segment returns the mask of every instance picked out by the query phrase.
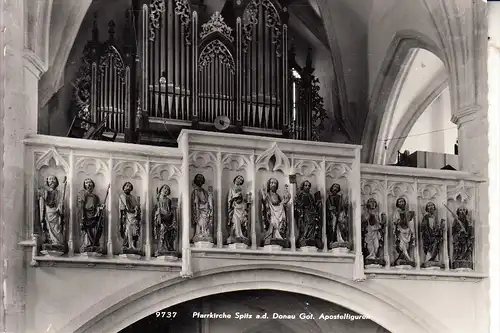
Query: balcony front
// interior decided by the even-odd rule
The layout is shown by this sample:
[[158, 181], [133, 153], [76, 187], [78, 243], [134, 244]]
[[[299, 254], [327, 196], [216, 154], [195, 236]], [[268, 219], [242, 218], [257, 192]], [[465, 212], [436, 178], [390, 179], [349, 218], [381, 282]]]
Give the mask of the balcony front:
[[481, 270], [481, 233], [476, 232], [478, 215], [478, 186], [484, 180], [465, 172], [360, 164], [360, 146], [279, 139], [244, 135], [183, 130], [179, 138], [179, 148], [168, 148], [36, 135], [26, 139], [27, 197], [27, 240], [22, 244], [31, 248], [31, 266], [68, 266], [122, 269], [178, 271], [184, 277], [207, 270], [244, 264], [286, 264], [335, 274], [353, 280], [382, 277], [464, 279], [480, 279], [485, 276]]

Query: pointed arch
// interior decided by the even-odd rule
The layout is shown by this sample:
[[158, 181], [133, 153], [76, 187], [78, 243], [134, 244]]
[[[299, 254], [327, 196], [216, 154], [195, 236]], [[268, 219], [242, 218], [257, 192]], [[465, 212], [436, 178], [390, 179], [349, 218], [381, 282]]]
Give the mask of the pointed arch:
[[405, 66], [406, 60], [412, 49], [419, 48], [427, 50], [435, 55], [446, 64], [444, 55], [441, 49], [432, 39], [418, 32], [410, 30], [405, 30], [397, 33], [394, 37], [387, 51], [384, 61], [378, 74], [370, 98], [369, 109], [364, 128], [362, 142], [363, 147], [361, 159], [366, 163], [382, 164], [383, 154], [376, 154], [379, 143], [377, 139], [379, 135], [390, 98], [394, 88], [398, 81], [400, 73]]

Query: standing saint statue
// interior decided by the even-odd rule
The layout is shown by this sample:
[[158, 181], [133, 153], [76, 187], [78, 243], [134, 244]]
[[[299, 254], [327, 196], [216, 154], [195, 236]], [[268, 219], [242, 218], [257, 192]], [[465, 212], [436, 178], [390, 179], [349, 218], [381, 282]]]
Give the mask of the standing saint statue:
[[59, 185], [59, 181], [57, 177], [53, 175], [47, 177], [45, 188], [39, 191], [39, 202], [40, 222], [44, 238], [42, 248], [42, 253], [48, 255], [62, 255], [65, 250], [64, 217], [64, 204], [66, 188], [66, 176], [64, 179], [64, 185], [62, 194], [58, 189]]
[[385, 266], [384, 251], [384, 244], [385, 228], [387, 220], [387, 217], [385, 213], [379, 214], [377, 201], [373, 198], [369, 198], [366, 203], [364, 212], [361, 217], [363, 245], [364, 265]]
[[262, 200], [262, 220], [265, 232], [263, 239], [263, 245], [277, 245], [283, 247], [289, 247], [289, 242], [287, 239], [288, 222], [286, 208], [287, 210], [287, 205], [291, 198], [291, 196], [288, 190], [288, 185], [285, 185], [284, 196], [280, 196], [277, 192], [279, 185], [278, 179], [270, 178], [268, 181], [265, 189], [261, 190]]
[[444, 268], [444, 264], [440, 258], [440, 254], [444, 238], [445, 221], [444, 219], [438, 220], [436, 205], [432, 202], [428, 202], [425, 207], [425, 213], [422, 219], [420, 228], [425, 258], [425, 260], [421, 265], [423, 268], [438, 267]]
[[297, 246], [298, 248], [310, 246], [321, 248], [323, 247], [323, 242], [321, 238], [322, 222], [322, 211], [321, 194], [318, 190], [313, 196], [310, 192], [312, 183], [306, 180], [300, 185], [300, 190], [296, 196], [294, 204], [296, 219], [299, 230], [299, 237], [297, 241]]
[[329, 195], [326, 201], [327, 209], [327, 230], [328, 246], [330, 249], [335, 248], [349, 248], [349, 236], [350, 231], [349, 224], [349, 203], [348, 198], [343, 196], [341, 193], [341, 188], [339, 184], [336, 183], [331, 186]]
[[452, 228], [453, 248], [452, 265], [452, 269], [473, 270], [474, 230], [473, 222], [470, 217], [468, 209], [463, 206], [459, 207], [454, 215], [454, 220]]
[[178, 231], [178, 227], [174, 212], [172, 208], [172, 201], [170, 197], [171, 191], [170, 187], [165, 184], [160, 187], [157, 191], [156, 199], [156, 203], [153, 210], [153, 236], [156, 247], [155, 256], [172, 256], [176, 255], [176, 244]]
[[249, 193], [245, 195], [243, 189], [244, 179], [240, 174], [233, 179], [233, 185], [230, 189], [228, 195], [228, 223], [229, 235], [227, 241], [228, 244], [234, 244], [238, 243], [247, 245], [250, 245], [248, 234], [248, 219], [251, 201], [251, 197]]
[[393, 229], [395, 240], [395, 250], [397, 254], [394, 263], [395, 266], [410, 266], [414, 267], [415, 263], [413, 250], [415, 245], [415, 225], [414, 221], [415, 213], [414, 211], [408, 211], [407, 203], [405, 198], [401, 197], [396, 200], [396, 210], [393, 216]]
[[[100, 240], [104, 229], [103, 221], [104, 215], [103, 217], [104, 206], [101, 202], [99, 197], [94, 193], [95, 185], [94, 181], [88, 177], [83, 183], [83, 190], [78, 193], [78, 215], [80, 222], [80, 226], [82, 234], [81, 241], [80, 253], [93, 253], [102, 254], [102, 249], [100, 245]], [[109, 190], [109, 185], [106, 195], [106, 201]]]
[[141, 218], [140, 197], [136, 197], [131, 194], [133, 190], [133, 185], [129, 182], [125, 182], [122, 188], [123, 194], [122, 192], [119, 196], [120, 226], [119, 232], [123, 242], [122, 245], [122, 254], [142, 255], [142, 251], [138, 247], [138, 243], [141, 231]]
[[210, 186], [207, 192], [203, 187], [205, 183], [205, 178], [202, 174], [198, 174], [194, 177], [193, 184], [193, 188], [191, 198], [191, 204], [192, 222], [195, 227], [195, 233], [193, 237], [193, 243], [202, 242], [213, 243], [213, 211], [214, 213], [213, 204], [213, 192]]

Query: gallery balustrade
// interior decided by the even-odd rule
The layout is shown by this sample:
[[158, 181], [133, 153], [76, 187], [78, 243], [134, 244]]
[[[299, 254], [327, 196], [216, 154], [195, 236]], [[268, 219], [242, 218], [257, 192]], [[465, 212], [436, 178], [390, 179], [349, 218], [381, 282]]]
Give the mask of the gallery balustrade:
[[184, 130], [180, 135], [178, 149], [66, 138], [57, 138], [37, 135], [26, 139], [27, 240], [23, 244], [32, 247], [32, 265], [46, 264], [107, 265], [179, 270], [187, 277], [199, 268], [192, 266], [193, 258], [201, 254], [221, 257], [238, 255], [239, 259], [282, 260], [299, 264], [314, 260], [333, 264], [341, 260], [348, 263], [354, 280], [385, 274], [467, 275], [476, 273], [476, 254], [481, 241], [474, 237], [478, 208], [477, 188], [482, 179], [463, 172], [392, 167], [360, 164], [360, 146]]

